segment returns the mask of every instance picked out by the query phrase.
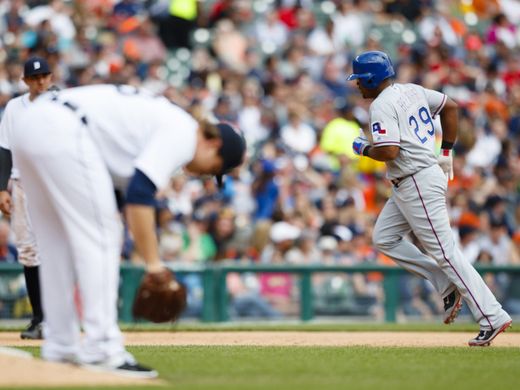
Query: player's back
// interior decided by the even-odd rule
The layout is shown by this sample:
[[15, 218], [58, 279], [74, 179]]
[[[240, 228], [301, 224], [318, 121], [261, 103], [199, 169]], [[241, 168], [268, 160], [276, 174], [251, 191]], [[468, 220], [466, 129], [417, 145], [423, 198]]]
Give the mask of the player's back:
[[158, 123], [171, 122], [177, 116], [188, 115], [170, 103], [163, 96], [156, 96], [145, 90], [141, 90], [127, 85], [93, 85], [68, 89], [59, 92], [57, 99], [61, 102], [68, 102], [77, 107], [79, 112], [85, 115], [90, 125], [96, 125], [94, 131], [99, 131], [103, 137], [112, 138], [119, 144], [127, 142], [129, 148], [136, 147], [154, 131]]
[[399, 156], [394, 160], [387, 162], [388, 178], [397, 178], [407, 176], [436, 163], [434, 148], [436, 126], [434, 118], [442, 108], [446, 98], [442, 93], [426, 89], [416, 84], [399, 84], [395, 83], [387, 88], [375, 99], [370, 108], [372, 131], [375, 146], [396, 145], [400, 147]]
[[57, 98], [58, 102], [68, 102], [77, 108], [77, 115], [84, 115], [88, 123], [89, 132], [97, 144], [116, 183], [120, 181], [124, 185], [127, 178], [133, 174], [135, 160], [148, 142], [157, 131], [164, 131], [164, 127], [174, 133], [179, 147], [190, 148], [194, 145], [197, 124], [191, 116], [179, 107], [174, 105], [162, 96], [156, 96], [144, 90], [140, 90], [128, 85], [93, 85], [68, 89], [60, 92]]

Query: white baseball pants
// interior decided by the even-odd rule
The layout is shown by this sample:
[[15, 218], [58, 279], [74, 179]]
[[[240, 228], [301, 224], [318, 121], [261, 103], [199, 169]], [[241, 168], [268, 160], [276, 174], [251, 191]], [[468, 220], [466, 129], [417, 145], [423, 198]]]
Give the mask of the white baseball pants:
[[[28, 200], [31, 218], [43, 261], [41, 265], [41, 280], [43, 307], [46, 316], [42, 358], [55, 361], [74, 360], [93, 362], [114, 358], [125, 353], [121, 334], [117, 324], [117, 304], [121, 239], [121, 226], [113, 193], [112, 181], [96, 146], [89, 135], [88, 128], [82, 123], [74, 112], [59, 103], [48, 101], [31, 107], [13, 135], [13, 155], [20, 172]], [[79, 288], [83, 311], [82, 326], [86, 336], [80, 340], [80, 325], [74, 302], [74, 291], [76, 284]]]
[[[493, 329], [505, 323], [510, 317], [502, 308], [479, 274], [463, 256], [454, 239], [450, 225], [446, 202], [447, 179], [440, 167], [436, 164], [401, 181], [398, 186], [393, 188], [393, 194], [384, 207], [379, 216], [373, 232], [374, 243], [379, 250], [393, 259], [406, 269], [431, 281], [438, 292], [444, 297], [456, 287], [461, 294], [475, 319], [483, 329]], [[424, 255], [415, 245], [402, 239], [411, 230], [431, 257]]]

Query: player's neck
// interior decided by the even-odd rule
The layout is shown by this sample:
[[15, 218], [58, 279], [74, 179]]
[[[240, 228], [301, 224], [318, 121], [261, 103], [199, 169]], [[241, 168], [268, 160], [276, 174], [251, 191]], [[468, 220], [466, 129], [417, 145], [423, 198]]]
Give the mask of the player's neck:
[[379, 86], [376, 91], [376, 95], [375, 97], [379, 96], [383, 91], [394, 84], [393, 81], [394, 80], [384, 80]]

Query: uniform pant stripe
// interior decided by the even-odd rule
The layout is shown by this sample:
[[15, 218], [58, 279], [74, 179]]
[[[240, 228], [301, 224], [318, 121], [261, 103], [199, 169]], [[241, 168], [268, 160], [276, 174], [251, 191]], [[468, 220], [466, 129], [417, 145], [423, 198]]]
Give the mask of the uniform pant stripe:
[[494, 329], [488, 317], [484, 313], [474, 296], [468, 287], [459, 273], [446, 256], [444, 249], [440, 241], [436, 231], [432, 223], [427, 210], [424, 203], [421, 193], [419, 189], [416, 181], [414, 177], [412, 176], [413, 181], [417, 191], [430, 226], [435, 236], [443, 255], [445, 260], [453, 270], [465, 287], [481, 313], [489, 324], [492, 330]]

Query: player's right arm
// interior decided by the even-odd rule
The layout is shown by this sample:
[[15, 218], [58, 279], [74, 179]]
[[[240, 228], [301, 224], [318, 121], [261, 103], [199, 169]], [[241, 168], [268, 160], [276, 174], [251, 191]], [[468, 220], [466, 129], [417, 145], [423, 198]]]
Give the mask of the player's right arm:
[[162, 270], [163, 266], [160, 258], [156, 231], [155, 198], [157, 190], [166, 187], [173, 172], [188, 163], [193, 157], [197, 139], [197, 123], [187, 114], [183, 112], [178, 112], [174, 119], [176, 125], [183, 129], [183, 132], [173, 131], [171, 123], [165, 121], [164, 125], [157, 127], [147, 144], [135, 161], [135, 172], [128, 186], [125, 202], [125, 209], [128, 225], [134, 239], [137, 251], [145, 262], [148, 272], [154, 272]]
[[398, 157], [400, 151], [399, 146], [392, 146], [394, 145], [387, 146], [373, 147], [368, 144], [367, 148], [363, 154], [364, 155], [371, 158], [375, 160], [384, 162], [394, 160]]
[[397, 115], [390, 105], [383, 105], [379, 102], [375, 101], [370, 110], [370, 129], [373, 141], [371, 145], [367, 140], [367, 145], [360, 149], [361, 154], [375, 160], [384, 162], [394, 160], [399, 156], [400, 150], [400, 133], [398, 125]]
[[155, 196], [157, 189], [154, 183], [141, 170], [136, 169], [127, 189], [125, 210], [127, 223], [134, 240], [137, 251], [146, 263], [147, 272], [152, 272], [159, 271], [163, 269], [159, 254], [158, 243], [156, 232], [155, 201]]

